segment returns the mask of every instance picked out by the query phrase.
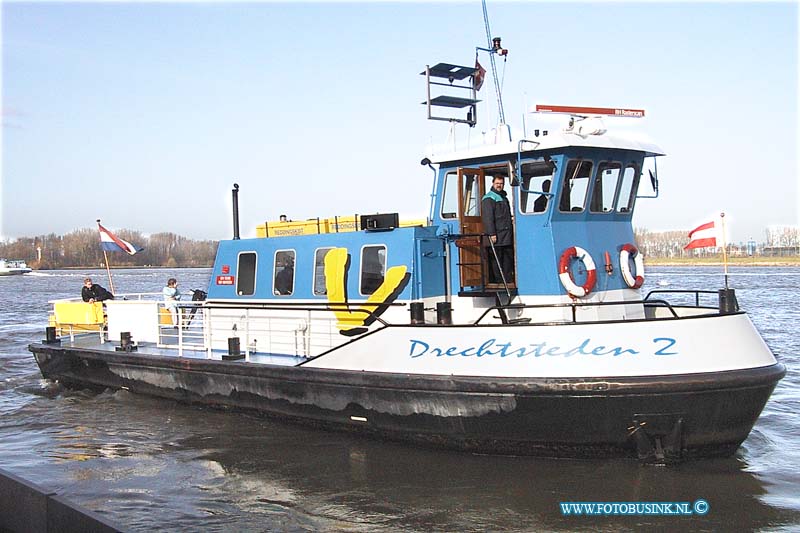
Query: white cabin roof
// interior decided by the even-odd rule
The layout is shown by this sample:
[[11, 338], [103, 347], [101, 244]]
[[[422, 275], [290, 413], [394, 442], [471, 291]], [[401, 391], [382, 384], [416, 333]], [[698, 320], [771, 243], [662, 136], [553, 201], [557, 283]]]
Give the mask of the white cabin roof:
[[628, 150], [644, 152], [648, 156], [661, 156], [665, 155], [662, 149], [655, 144], [644, 140], [639, 140], [624, 136], [605, 133], [597, 135], [581, 135], [574, 133], [551, 132], [537, 137], [530, 136], [527, 138], [501, 142], [494, 144], [484, 144], [464, 150], [436, 153], [432, 153], [429, 157], [433, 163], [438, 164], [486, 157], [508, 155], [517, 153], [521, 142], [521, 152], [526, 153], [571, 147], [585, 147]]

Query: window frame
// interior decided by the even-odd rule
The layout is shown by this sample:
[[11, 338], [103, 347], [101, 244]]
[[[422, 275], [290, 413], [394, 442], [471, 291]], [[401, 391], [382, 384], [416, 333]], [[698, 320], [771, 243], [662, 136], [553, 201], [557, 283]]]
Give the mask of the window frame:
[[[636, 200], [638, 196], [638, 189], [642, 172], [639, 164], [635, 161], [631, 161], [625, 164], [618, 188], [617, 197], [615, 201], [615, 205], [614, 212], [621, 215], [631, 215], [634, 211]], [[633, 170], [632, 184], [629, 192], [627, 204], [623, 212], [623, 208], [620, 204], [622, 193], [622, 185], [624, 180], [625, 172], [628, 168], [632, 168]]]
[[[327, 297], [327, 289], [325, 285], [323, 288], [326, 292], [318, 293], [317, 290], [317, 254], [322, 250], [330, 251], [336, 248], [333, 246], [326, 247], [324, 246], [315, 249], [314, 252], [314, 260], [312, 276], [312, 296], [317, 297]], [[322, 275], [323, 281], [325, 280], [324, 263], [324, 257], [323, 255], [322, 268]]]
[[[273, 296], [284, 297], [294, 296], [297, 276], [297, 253], [295, 249], [279, 249], [274, 251], [273, 258], [272, 291]], [[277, 291], [277, 277], [280, 272], [276, 270], [278, 265], [277, 259], [278, 253], [285, 253], [289, 251], [292, 255], [293, 266], [291, 290], [288, 294], [283, 294]]]
[[[258, 252], [254, 250], [248, 250], [246, 251], [239, 251], [237, 254], [236, 281], [235, 292], [237, 296], [253, 296], [257, 290], [258, 256]], [[252, 280], [252, 292], [246, 294], [240, 290], [240, 284], [242, 280], [242, 265], [241, 260], [243, 255], [253, 255]]]
[[[594, 171], [594, 180], [592, 180], [592, 191], [589, 203], [589, 212], [593, 214], [610, 214], [616, 212], [617, 198], [623, 173], [626, 166], [622, 161], [610, 159], [598, 162]], [[593, 205], [595, 201], [595, 194], [597, 190], [598, 179], [600, 182], [600, 188], [603, 189], [603, 178], [602, 171], [618, 167], [619, 170], [612, 194], [610, 208], [606, 210], [598, 210], [593, 209]]]
[[[543, 211], [527, 211], [523, 210], [523, 196], [537, 192], [524, 188], [524, 178], [522, 169], [520, 169], [520, 178], [518, 200], [518, 209], [519, 213], [526, 216], [531, 215], [541, 216], [547, 213], [555, 202], [554, 199], [558, 197], [557, 193], [553, 192], [554, 185], [558, 170], [558, 165], [551, 159], [549, 162], [543, 158], [539, 159], [523, 161], [521, 165], [542, 163], [547, 166], [551, 167], [551, 173], [549, 179], [545, 176], [537, 176], [551, 181], [550, 189], [547, 204]], [[538, 198], [535, 198], [531, 205], [533, 205]]]
[[[440, 216], [442, 220], [455, 220], [459, 218], [459, 192], [460, 186], [457, 169], [445, 172], [442, 182], [442, 192], [440, 206]], [[455, 211], [445, 213], [445, 203], [448, 198], [447, 194], [449, 189], [448, 185], [455, 185], [455, 196], [454, 205], [447, 207], [455, 207]], [[452, 183], [448, 183], [448, 182], [452, 175]]]
[[[593, 160], [589, 158], [577, 157], [568, 158], [564, 167], [564, 171], [560, 185], [560, 189], [558, 193], [558, 211], [563, 214], [578, 213], [585, 213], [587, 210], [587, 201], [590, 196], [591, 186], [593, 183], [592, 179], [596, 171], [596, 166]], [[588, 176], [574, 179], [586, 179], [586, 187], [583, 196], [582, 203], [579, 210], [571, 208], [565, 211], [561, 207], [565, 188], [570, 179], [570, 164], [574, 162], [582, 165], [587, 162], [590, 166]], [[571, 206], [571, 199], [572, 191], [570, 188], [570, 196], [569, 198]]]
[[[368, 297], [372, 295], [380, 286], [385, 280], [388, 262], [388, 246], [385, 244], [365, 244], [360, 248], [359, 259], [359, 295]], [[382, 263], [381, 281], [372, 292], [366, 294], [363, 290], [364, 262], [364, 251], [368, 248], [376, 248], [385, 250], [383, 265]]]

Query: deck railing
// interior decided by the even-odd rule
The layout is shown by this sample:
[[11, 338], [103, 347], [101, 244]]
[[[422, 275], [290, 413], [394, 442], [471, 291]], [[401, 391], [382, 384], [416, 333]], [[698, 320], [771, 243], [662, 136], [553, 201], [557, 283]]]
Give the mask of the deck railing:
[[[157, 347], [177, 349], [179, 357], [186, 351], [204, 351], [210, 359], [214, 352], [227, 352], [229, 348], [228, 339], [237, 337], [246, 361], [254, 354], [271, 354], [279, 356], [306, 358], [312, 357], [338, 346], [349, 339], [340, 334], [341, 325], [332, 311], [344, 311], [362, 313], [366, 318], [374, 312], [369, 309], [386, 306], [405, 307], [407, 303], [371, 304], [360, 302], [351, 304], [323, 302], [255, 302], [246, 304], [202, 301], [182, 301], [177, 303], [180, 317], [178, 328], [159, 319]], [[568, 323], [612, 322], [622, 320], [658, 320], [719, 313], [718, 306], [701, 305], [701, 299], [717, 295], [717, 291], [657, 289], [649, 292], [644, 299], [600, 302], [583, 302], [575, 301], [562, 303], [497, 305], [486, 308], [472, 324], [481, 325], [490, 313], [497, 312], [502, 322], [508, 325], [550, 325]], [[645, 311], [641, 318], [625, 319], [609, 319], [580, 317], [586, 310], [615, 306], [638, 306]], [[524, 310], [558, 310], [569, 309], [562, 318], [534, 321], [529, 318], [509, 318], [509, 314], [520, 316]], [[157, 306], [160, 318], [164, 316], [164, 304], [159, 293], [130, 293], [116, 296], [115, 300], [150, 301]], [[676, 304], [653, 295], [683, 295], [686, 301]], [[382, 317], [373, 315], [373, 320], [383, 326], [394, 326], [402, 324], [388, 322]], [[50, 302], [81, 302], [80, 297]], [[423, 327], [440, 326], [436, 324], [419, 324]]]

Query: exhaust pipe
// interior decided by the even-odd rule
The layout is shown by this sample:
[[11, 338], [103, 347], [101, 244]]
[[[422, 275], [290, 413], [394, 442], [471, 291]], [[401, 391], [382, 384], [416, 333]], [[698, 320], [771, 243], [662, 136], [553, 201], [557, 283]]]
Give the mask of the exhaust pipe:
[[238, 196], [239, 189], [239, 185], [236, 183], [234, 183], [232, 192], [233, 212], [233, 240], [240, 240], [239, 219]]

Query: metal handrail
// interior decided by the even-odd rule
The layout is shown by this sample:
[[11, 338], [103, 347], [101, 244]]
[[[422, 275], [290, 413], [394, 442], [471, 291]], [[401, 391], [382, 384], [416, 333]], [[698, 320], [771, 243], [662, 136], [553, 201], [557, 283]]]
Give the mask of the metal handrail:
[[643, 301], [649, 300], [650, 296], [655, 293], [688, 294], [694, 294], [695, 298], [695, 307], [708, 307], [706, 306], [700, 306], [699, 300], [700, 298], [700, 294], [709, 294], [718, 295], [718, 291], [702, 290], [696, 290], [674, 289], [655, 289], [648, 292]]
[[376, 309], [371, 310], [360, 308], [354, 308], [354, 306], [363, 306], [376, 308], [385, 306], [402, 307], [408, 306], [405, 302], [381, 303], [374, 302], [326, 303], [283, 302], [275, 304], [268, 303], [234, 304], [227, 304], [223, 302], [193, 301], [191, 302], [181, 302], [176, 306], [180, 309], [192, 308], [233, 310], [238, 309], [251, 310], [255, 309], [260, 310], [309, 311], [313, 312], [336, 311], [360, 312], [372, 317], [383, 325], [390, 325], [379, 316], [374, 314]]
[[[248, 362], [250, 355], [258, 351], [254, 344], [258, 338], [267, 338], [267, 351], [273, 340], [285, 345], [288, 338], [294, 335], [295, 352], [301, 357], [310, 357], [311, 345], [306, 329], [313, 323], [318, 322], [314, 314], [342, 309], [371, 316], [384, 327], [391, 325], [375, 314], [375, 310], [360, 308], [347, 309], [347, 304], [318, 305], [314, 306], [296, 304], [289, 306], [284, 304], [251, 306], [235, 305], [221, 305], [198, 301], [177, 304], [181, 314], [181, 325], [174, 334], [160, 333], [165, 339], [170, 338], [177, 339], [178, 356], [182, 356], [184, 350], [205, 350], [210, 358], [215, 342], [220, 340], [220, 332], [228, 330], [213, 327], [209, 322], [212, 311], [235, 312], [230, 316], [239, 327], [232, 335], [242, 337], [245, 358]], [[298, 318], [305, 327], [291, 331], [273, 328], [274, 320], [284, 321]], [[292, 311], [294, 316], [254, 316], [254, 312], [265, 310]], [[190, 308], [200, 310], [188, 320], [187, 313]], [[336, 324], [336, 319], [327, 319], [331, 325]], [[369, 303], [373, 307], [381, 304]], [[297, 348], [302, 344], [302, 349]]]
[[[628, 305], [635, 305], [640, 304], [646, 307], [666, 307], [670, 312], [674, 318], [680, 318], [674, 308], [672, 304], [665, 300], [655, 300], [641, 300], [598, 302], [576, 302], [562, 303], [540, 304], [527, 304], [497, 305], [487, 308], [473, 324], [479, 324], [482, 319], [490, 312], [494, 310], [521, 309], [542, 309], [571, 308], [572, 312], [572, 322], [577, 324], [577, 309], [580, 307], [594, 307]], [[706, 309], [714, 309], [716, 308], [696, 305], [695, 308]]]
[[[143, 300], [143, 297], [162, 297], [162, 292], [154, 293], [122, 293], [114, 295], [114, 300], [119, 301], [138, 301]], [[48, 300], [48, 303], [53, 304], [59, 302], [83, 302], [81, 295], [76, 297]]]

